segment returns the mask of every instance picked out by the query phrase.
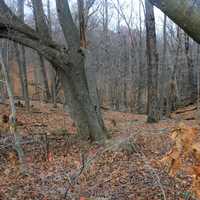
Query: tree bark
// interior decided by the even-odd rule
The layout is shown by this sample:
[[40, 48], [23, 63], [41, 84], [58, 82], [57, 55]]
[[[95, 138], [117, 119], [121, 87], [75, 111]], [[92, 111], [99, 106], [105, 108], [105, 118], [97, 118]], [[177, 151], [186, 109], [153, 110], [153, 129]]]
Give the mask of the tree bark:
[[145, 0], [146, 14], [145, 12], [146, 25], [147, 37], [146, 35], [147, 40], [146, 45], [147, 43], [147, 53], [148, 73], [148, 105], [147, 107], [148, 117], [147, 121], [151, 123], [154, 122], [158, 122], [159, 120], [159, 110], [158, 91], [158, 56], [156, 44], [156, 37], [155, 22], [153, 6], [149, 1], [150, 0]]
[[[59, 71], [59, 76], [61, 79], [62, 84], [64, 88], [64, 93], [67, 100], [67, 104], [69, 105], [70, 113], [77, 126], [79, 134], [81, 135], [83, 139], [90, 139], [93, 141], [98, 141], [103, 139], [106, 135], [106, 131], [99, 118], [98, 117], [96, 109], [92, 102], [90, 98], [88, 89], [87, 85], [87, 81], [85, 77], [85, 70], [77, 69], [78, 66], [72, 66], [72, 70], [69, 75], [69, 71], [67, 72], [63, 71]], [[83, 64], [82, 62], [79, 67]]]
[[[43, 40], [46, 36], [49, 40], [51, 39], [50, 30], [48, 25], [45, 19], [45, 15], [44, 14], [42, 1], [34, 0], [32, 0], [33, 8], [34, 17], [35, 19], [36, 29], [40, 35]], [[40, 69], [41, 74], [42, 78], [44, 93], [44, 101], [48, 102], [47, 101], [49, 98], [50, 100], [50, 93], [49, 89], [47, 76], [45, 68], [44, 60], [43, 56], [39, 53]]]
[[197, 42], [200, 43], [200, 2], [199, 0], [193, 1], [195, 0], [149, 0], [152, 4], [159, 8], [162, 11], [173, 21], [178, 25], [192, 38]]
[[43, 97], [45, 102], [49, 102], [49, 101], [51, 97], [49, 88], [48, 84], [48, 80], [46, 71], [45, 66], [45, 61], [43, 57], [43, 55], [42, 57], [39, 53], [40, 70], [40, 72], [42, 76], [42, 83], [43, 81], [42, 85], [44, 92], [44, 93]]
[[145, 82], [144, 75], [145, 67], [144, 59], [142, 55], [142, 47], [143, 49], [142, 40], [142, 24], [141, 7], [141, 3], [140, 1], [139, 8], [139, 50], [138, 54], [139, 60], [139, 71], [138, 88], [138, 112], [139, 114], [143, 114], [147, 112], [146, 111], [145, 106], [146, 108], [145, 101], [145, 96], [144, 98], [145, 90]]
[[[28, 88], [27, 73], [27, 69], [26, 71], [27, 66], [26, 65], [25, 50], [24, 46], [18, 45], [20, 44], [15, 43], [14, 45], [17, 59], [18, 67], [19, 67], [20, 77], [21, 85], [22, 95], [25, 101], [25, 105], [28, 111], [30, 110], [30, 104]], [[17, 3], [17, 14], [22, 21], [24, 21], [24, 0], [18, 0]]]
[[[51, 90], [51, 94], [53, 106], [55, 108], [57, 107], [57, 103], [56, 101], [57, 97], [56, 92], [56, 73], [52, 66], [50, 64], [49, 68], [51, 80], [50, 86]], [[51, 11], [50, 6], [51, 8], [50, 1], [51, 0], [47, 0], [47, 11], [48, 21], [49, 33], [51, 37], [52, 35], [52, 24], [51, 15]]]
[[194, 63], [191, 53], [190, 43], [190, 39], [188, 35], [186, 33], [185, 36], [185, 53], [188, 67], [188, 71], [189, 85], [189, 89], [191, 93], [190, 94], [190, 101], [193, 102], [194, 102], [196, 98], [196, 94], [197, 94], [196, 92], [197, 88], [196, 90], [197, 85], [195, 81], [196, 80], [195, 76]]
[[160, 117], [163, 117], [164, 113], [165, 115], [164, 110], [166, 109], [165, 106], [166, 89], [166, 85], [167, 79], [166, 80], [167, 67], [166, 61], [167, 61], [166, 57], [167, 51], [167, 17], [168, 16], [164, 15], [163, 32], [163, 53], [162, 57], [163, 56], [161, 65], [162, 65], [160, 81], [160, 93], [159, 91], [160, 99], [159, 97], [160, 103]]

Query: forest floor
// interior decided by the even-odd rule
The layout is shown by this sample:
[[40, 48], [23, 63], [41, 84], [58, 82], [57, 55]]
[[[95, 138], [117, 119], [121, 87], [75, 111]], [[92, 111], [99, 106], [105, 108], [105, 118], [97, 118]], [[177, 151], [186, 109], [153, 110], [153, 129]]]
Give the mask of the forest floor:
[[[12, 147], [13, 141], [13, 136], [9, 134], [9, 125], [2, 122], [0, 124], [0, 200], [60, 200], [64, 199], [91, 200], [160, 200], [164, 199], [172, 200], [195, 199], [189, 196], [192, 178], [183, 172], [178, 173], [175, 177], [170, 177], [164, 167], [157, 166], [155, 162], [163, 157], [170, 149], [173, 143], [170, 138], [170, 134], [180, 121], [192, 127], [200, 128], [199, 121], [195, 120], [196, 112], [193, 105], [183, 109], [188, 111], [178, 114], [173, 113], [170, 119], [162, 120], [158, 123], [154, 124], [150, 124], [146, 123], [146, 116], [127, 113], [107, 111], [103, 111], [104, 120], [109, 131], [112, 136], [104, 145], [100, 144], [92, 144], [88, 142], [80, 140], [76, 135], [76, 129], [68, 114], [63, 112], [61, 105], [55, 109], [49, 104], [44, 104], [34, 101], [32, 111], [29, 113], [22, 108], [17, 109], [18, 132], [21, 134], [21, 141], [23, 144], [26, 174], [21, 173], [21, 166]], [[0, 105], [0, 114], [9, 114], [9, 105]]]

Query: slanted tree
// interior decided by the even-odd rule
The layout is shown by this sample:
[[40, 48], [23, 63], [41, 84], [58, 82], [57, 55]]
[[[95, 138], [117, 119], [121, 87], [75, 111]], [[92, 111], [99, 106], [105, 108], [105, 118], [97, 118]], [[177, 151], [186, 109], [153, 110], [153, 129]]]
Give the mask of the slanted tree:
[[74, 22], [70, 10], [68, 0], [56, 0], [56, 4], [58, 17], [67, 45], [67, 46], [58, 44], [49, 37], [49, 30], [45, 18], [43, 8], [42, 1], [38, 0], [33, 0], [37, 3], [33, 11], [38, 13], [36, 14], [39, 22], [40, 31], [38, 32], [34, 30], [29, 26], [24, 23], [17, 17], [13, 13], [8, 7], [3, 0], [0, 0], [0, 37], [4, 37], [29, 47], [37, 51], [49, 61], [57, 72], [61, 81], [65, 97], [67, 100], [70, 110], [71, 117], [72, 117], [82, 138], [94, 140], [96, 141], [104, 139], [106, 136], [106, 131], [102, 123], [102, 117], [97, 115], [96, 109], [93, 104], [90, 96], [85, 71], [85, 55], [80, 46], [80, 41], [79, 32]]
[[[10, 131], [13, 136], [14, 136], [15, 142], [15, 148], [18, 155], [21, 166], [21, 172], [24, 173], [26, 172], [26, 167], [24, 157], [24, 153], [20, 143], [20, 136], [18, 132], [17, 133], [16, 115], [16, 110], [13, 92], [11, 81], [8, 70], [8, 50], [7, 46], [8, 42], [6, 41], [2, 41], [2, 45], [0, 48], [0, 63], [3, 73], [5, 81], [8, 94], [11, 111], [11, 113], [9, 117], [10, 127]], [[4, 58], [6, 59], [3, 59]]]
[[197, 42], [200, 43], [200, 17], [200, 2], [199, 0], [193, 1], [195, 0], [149, 0], [151, 3], [162, 11], [174, 22], [178, 25], [192, 38]]

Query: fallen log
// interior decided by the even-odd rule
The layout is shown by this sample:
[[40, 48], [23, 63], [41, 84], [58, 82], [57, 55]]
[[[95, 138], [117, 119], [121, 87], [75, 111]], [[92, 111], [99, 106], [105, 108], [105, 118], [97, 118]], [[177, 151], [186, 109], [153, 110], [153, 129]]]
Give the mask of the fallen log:
[[182, 110], [178, 110], [174, 113], [176, 114], [180, 114], [192, 111], [197, 110], [197, 107], [193, 107], [193, 108]]

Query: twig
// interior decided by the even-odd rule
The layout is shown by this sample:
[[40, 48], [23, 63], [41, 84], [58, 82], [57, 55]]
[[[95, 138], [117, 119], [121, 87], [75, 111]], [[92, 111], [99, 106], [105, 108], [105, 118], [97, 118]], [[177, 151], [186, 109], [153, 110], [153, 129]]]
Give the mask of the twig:
[[123, 140], [122, 140], [119, 142], [112, 144], [113, 145], [107, 144], [110, 146], [106, 148], [97, 152], [94, 156], [91, 157], [85, 162], [82, 161], [82, 165], [79, 169], [77, 173], [76, 172], [75, 176], [71, 176], [74, 177], [74, 181], [73, 179], [72, 181], [69, 175], [67, 176], [69, 180], [67, 181], [72, 184], [67, 188], [65, 193], [64, 195], [64, 199], [66, 199], [68, 195], [69, 189], [75, 185], [77, 183], [78, 179], [84, 171], [88, 169], [91, 164], [99, 157], [106, 152], [110, 150], [111, 150], [117, 146], [118, 146], [126, 141], [126, 140], [129, 140], [129, 138], [127, 139], [127, 138]]
[[155, 169], [151, 166], [147, 158], [143, 152], [143, 151], [137, 149], [139, 149], [137, 144], [136, 143], [132, 144], [134, 143], [129, 143], [133, 145], [133, 147], [137, 153], [141, 155], [143, 160], [144, 160], [145, 163], [148, 168], [152, 173], [155, 177], [157, 181], [159, 187], [162, 193], [163, 197], [164, 200], [168, 200], [166, 198], [166, 195], [163, 187], [161, 183], [159, 175], [157, 174]]

